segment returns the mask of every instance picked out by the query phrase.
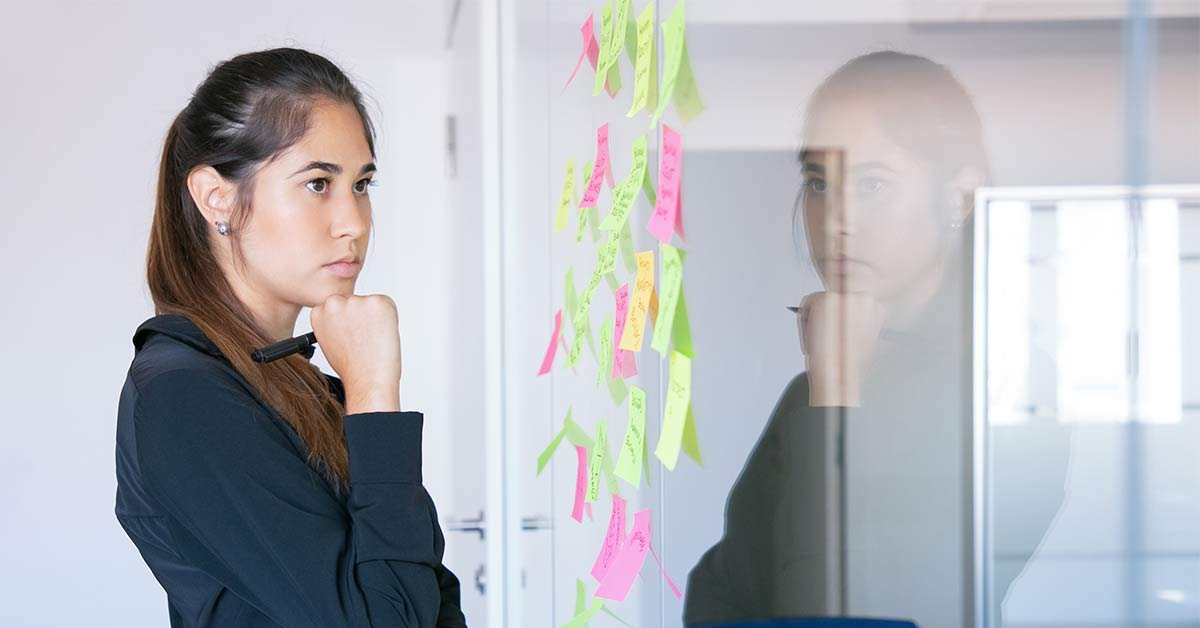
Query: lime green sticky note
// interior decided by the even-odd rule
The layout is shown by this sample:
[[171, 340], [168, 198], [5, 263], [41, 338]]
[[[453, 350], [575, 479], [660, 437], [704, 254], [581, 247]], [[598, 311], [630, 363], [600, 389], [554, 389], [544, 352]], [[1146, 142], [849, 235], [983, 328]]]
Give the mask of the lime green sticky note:
[[672, 351], [669, 360], [669, 377], [666, 402], [661, 433], [654, 454], [669, 470], [673, 470], [677, 462], [682, 442], [688, 410], [690, 405], [691, 383], [691, 359], [677, 351]]
[[599, 214], [599, 210], [597, 206], [586, 208], [588, 216], [587, 219], [593, 243], [599, 241], [601, 237], [601, 231], [599, 227], [600, 223]]
[[585, 610], [586, 602], [586, 588], [584, 582], [577, 578], [576, 581], [576, 589], [574, 613], [577, 616]]
[[600, 340], [600, 364], [595, 386], [597, 390], [602, 382], [611, 375], [613, 355], [614, 355], [612, 337], [613, 333], [612, 322], [612, 315], [607, 315], [599, 332]]
[[539, 455], [537, 461], [537, 469], [536, 474], [540, 475], [546, 465], [553, 455], [565, 435], [565, 430], [560, 429], [550, 443]]
[[607, 379], [609, 394], [615, 405], [619, 406], [623, 403], [627, 393], [627, 385], [622, 377], [609, 377]]
[[627, 220], [620, 233], [620, 251], [623, 265], [627, 273], [636, 274], [636, 261], [631, 226]]
[[582, 612], [577, 614], [570, 620], [561, 627], [563, 628], [582, 628], [587, 625], [590, 620], [603, 608], [605, 602], [600, 598], [594, 598], [590, 607]]
[[690, 63], [690, 58], [685, 39], [683, 46], [679, 70], [675, 85], [672, 99], [683, 124], [687, 124], [703, 111], [705, 107], [700, 95]]
[[[608, 0], [601, 9], [600, 34], [600, 50], [598, 56], [593, 89], [593, 96], [598, 95], [604, 90], [605, 84], [611, 64], [612, 53], [616, 42], [614, 35], [614, 11], [613, 0]], [[613, 89], [610, 83], [609, 90]]]
[[653, 185], [648, 167], [647, 167], [642, 184], [642, 189], [645, 194], [650, 206], [654, 207], [656, 203], [656, 192]]
[[628, 401], [629, 422], [617, 461], [615, 474], [635, 488], [640, 488], [640, 481], [643, 464], [643, 456], [646, 449], [645, 438], [645, 391], [637, 386], [630, 386]]
[[589, 466], [588, 490], [584, 502], [591, 503], [597, 501], [599, 494], [599, 485], [607, 447], [606, 421], [602, 419], [596, 423], [595, 446], [592, 450]]
[[668, 244], [660, 243], [661, 257], [661, 291], [659, 295], [659, 310], [652, 337], [651, 346], [662, 355], [666, 355], [673, 327], [678, 299], [682, 289], [683, 257], [682, 251]]
[[703, 462], [701, 456], [692, 405], [689, 403], [685, 425], [682, 437], [682, 446], [683, 452], [694, 460], [698, 465], [703, 466]]
[[[585, 208], [579, 207], [578, 224], [576, 236], [576, 243], [582, 242], [584, 232], [591, 213]], [[586, 187], [591, 175], [594, 165], [594, 160], [589, 160], [585, 162], [582, 172], [584, 189]]]
[[612, 236], [599, 248], [598, 255], [598, 262], [596, 272], [603, 275], [612, 273], [615, 269], [616, 260], [619, 249], [619, 237]]
[[635, 29], [637, 51], [635, 59], [634, 98], [626, 117], [631, 117], [647, 106], [652, 111], [657, 110], [657, 58], [655, 52], [655, 23], [654, 2], [649, 2], [638, 18]]
[[674, 348], [694, 361], [695, 356], [690, 329], [690, 323], [688, 318], [685, 295], [681, 286], [679, 293], [671, 335]]
[[585, 430], [574, 421], [569, 412], [567, 416], [564, 420], [563, 430], [569, 443], [573, 446], [580, 446], [584, 447], [590, 451], [595, 443], [589, 434], [587, 434]]
[[590, 327], [590, 323], [586, 315], [581, 318], [576, 318], [576, 314], [579, 308], [579, 303], [575, 288], [573, 276], [573, 267], [569, 267], [564, 278], [564, 300], [565, 310], [568, 314], [574, 336], [568, 350], [567, 359], [564, 363], [563, 368], [573, 368], [578, 362], [578, 358], [585, 338], [591, 353], [595, 357], [596, 353]]
[[601, 230], [611, 231], [620, 230], [627, 221], [629, 213], [636, 201], [640, 186], [644, 180], [647, 161], [647, 138], [643, 135], [635, 140], [632, 147], [633, 163], [630, 173], [627, 178], [622, 181], [613, 192], [613, 207], [600, 226]]
[[567, 224], [569, 216], [569, 211], [574, 202], [575, 191], [574, 180], [574, 159], [568, 159], [566, 169], [566, 174], [557, 209], [554, 225], [554, 231], [559, 232], [563, 230]]

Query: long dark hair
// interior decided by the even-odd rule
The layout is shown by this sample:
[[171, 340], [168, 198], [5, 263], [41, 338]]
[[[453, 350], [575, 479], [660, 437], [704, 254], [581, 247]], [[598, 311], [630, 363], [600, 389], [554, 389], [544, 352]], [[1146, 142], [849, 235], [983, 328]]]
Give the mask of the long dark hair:
[[341, 494], [349, 485], [348, 459], [342, 426], [343, 406], [335, 397], [318, 367], [299, 355], [264, 364], [251, 361], [251, 350], [274, 341], [257, 323], [225, 278], [210, 243], [214, 229], [196, 206], [186, 181], [193, 169], [208, 165], [236, 186], [236, 203], [229, 219], [235, 264], [245, 264], [239, 234], [249, 215], [257, 169], [300, 141], [309, 128], [311, 110], [322, 101], [349, 104], [357, 108], [371, 154], [375, 157], [375, 132], [360, 92], [342, 70], [323, 56], [295, 48], [279, 48], [238, 55], [215, 66], [173, 121], [166, 135], [159, 171], [156, 202], [147, 255], [147, 279], [156, 314], [185, 315], [209, 337], [244, 378], [292, 426], [308, 447], [308, 462]]

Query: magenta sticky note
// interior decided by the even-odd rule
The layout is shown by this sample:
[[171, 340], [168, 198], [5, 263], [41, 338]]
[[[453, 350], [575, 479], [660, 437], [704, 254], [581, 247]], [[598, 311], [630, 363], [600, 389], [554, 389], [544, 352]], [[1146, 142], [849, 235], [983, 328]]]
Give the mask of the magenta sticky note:
[[650, 542], [650, 509], [645, 509], [635, 514], [633, 528], [628, 538], [623, 544], [616, 558], [608, 570], [595, 593], [596, 597], [618, 601], [624, 601], [634, 581], [641, 569], [649, 552]]
[[538, 372], [538, 377], [549, 372], [553, 364], [560, 338], [562, 323], [562, 309], [555, 312], [553, 331], [540, 368]]
[[662, 146], [660, 154], [658, 190], [653, 214], [646, 227], [661, 243], [670, 243], [672, 232], [681, 221], [678, 217], [680, 208], [681, 151], [681, 139], [678, 133], [663, 123]]
[[585, 189], [583, 197], [578, 207], [595, 207], [609, 167], [608, 160], [609, 156], [608, 139], [608, 125], [606, 122], [597, 129], [597, 143], [596, 154], [591, 175]]
[[661, 572], [667, 583], [670, 587], [673, 593], [678, 599], [682, 599], [682, 594], [680, 590], [676, 585], [667, 572], [661, 560], [654, 551], [651, 546], [650, 552], [658, 564]]
[[572, 516], [577, 522], [582, 522], [583, 508], [588, 482], [588, 453], [586, 448], [582, 446], [576, 445], [575, 447], [577, 454], [577, 471], [575, 495]]
[[610, 518], [602, 547], [591, 569], [591, 575], [598, 581], [602, 581], [605, 575], [615, 559], [622, 545], [626, 530], [626, 501], [614, 492], [612, 498], [612, 508]]

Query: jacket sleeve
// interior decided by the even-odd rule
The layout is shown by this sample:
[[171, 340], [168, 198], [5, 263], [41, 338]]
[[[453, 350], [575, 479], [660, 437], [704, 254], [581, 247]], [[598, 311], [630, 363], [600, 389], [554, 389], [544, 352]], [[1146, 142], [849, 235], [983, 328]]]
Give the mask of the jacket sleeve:
[[135, 421], [139, 464], [147, 490], [170, 515], [179, 554], [284, 628], [385, 628], [452, 626], [458, 600], [447, 611], [444, 586], [449, 572], [441, 565], [441, 535], [432, 501], [421, 482], [421, 414], [416, 412], [365, 412], [345, 416], [343, 425], [349, 457], [351, 483], [345, 509], [258, 400], [232, 378], [219, 372], [188, 369], [160, 373], [140, 387]]

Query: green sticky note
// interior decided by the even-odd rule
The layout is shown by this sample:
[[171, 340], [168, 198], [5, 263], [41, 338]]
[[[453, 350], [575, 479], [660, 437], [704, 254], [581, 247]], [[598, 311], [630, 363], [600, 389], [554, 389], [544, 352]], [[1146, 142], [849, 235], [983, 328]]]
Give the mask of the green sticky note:
[[599, 484], [607, 448], [606, 422], [602, 419], [597, 422], [595, 440], [595, 446], [592, 450], [589, 465], [588, 489], [585, 498], [585, 502], [590, 503], [597, 501], [599, 494]]
[[597, 205], [592, 207], [586, 208], [588, 216], [587, 218], [592, 240], [594, 242], [600, 241], [601, 236], [599, 213]]
[[620, 251], [623, 265], [627, 273], [636, 274], [636, 260], [632, 235], [632, 228], [627, 220], [620, 233]]
[[628, 391], [623, 377], [609, 377], [607, 380], [609, 394], [615, 405], [619, 406], [623, 403]]
[[640, 488], [640, 480], [643, 467], [644, 454], [646, 450], [645, 435], [645, 391], [636, 386], [630, 386], [628, 400], [629, 422], [617, 461], [615, 474], [635, 488]]
[[662, 23], [664, 54], [664, 62], [662, 86], [658, 94], [659, 100], [650, 124], [654, 127], [670, 102], [674, 102], [682, 120], [686, 124], [703, 109], [687, 53], [685, 29], [684, 0], [679, 0], [669, 18]]
[[616, 260], [619, 249], [619, 237], [613, 235], [599, 248], [596, 272], [603, 275], [612, 273], [615, 269]]
[[655, 22], [654, 3], [650, 1], [638, 17], [634, 31], [637, 49], [635, 60], [634, 96], [631, 107], [626, 116], [631, 117], [644, 108], [648, 108], [653, 111], [657, 110], [657, 58], [655, 52]]
[[690, 401], [691, 387], [691, 359], [677, 351], [672, 351], [669, 360], [669, 377], [666, 402], [661, 433], [654, 455], [670, 470], [674, 469], [681, 448]]
[[612, 231], [619, 230], [626, 224], [630, 210], [637, 198], [639, 187], [645, 179], [645, 174], [647, 162], [647, 138], [643, 135], [635, 140], [632, 147], [633, 163], [630, 173], [615, 189], [613, 195], [613, 208], [600, 226], [601, 230]]
[[605, 276], [609, 287], [611, 291], [615, 293], [619, 288], [617, 280], [614, 274], [610, 273]]
[[580, 446], [584, 447], [590, 451], [593, 447], [594, 443], [590, 435], [587, 434], [585, 430], [574, 421], [569, 412], [567, 416], [564, 420], [563, 430], [569, 443], [573, 446]]
[[[600, 41], [600, 50], [598, 55], [593, 90], [593, 95], [599, 95], [604, 89], [607, 76], [611, 63], [612, 52], [616, 39], [614, 35], [614, 11], [613, 0], [608, 0], [601, 9], [600, 29], [599, 33]], [[610, 86], [610, 90], [614, 89]]]
[[[579, 207], [578, 224], [576, 236], [576, 243], [581, 243], [588, 221], [590, 213], [585, 208]], [[582, 172], [583, 180], [583, 186], [585, 190], [594, 166], [594, 160], [588, 160], [584, 165]]]
[[574, 613], [577, 616], [585, 610], [586, 602], [586, 588], [584, 582], [576, 578], [576, 589]]
[[698, 465], [703, 466], [696, 429], [692, 405], [689, 403], [685, 425], [682, 437], [682, 446], [683, 452], [694, 460]]
[[656, 192], [653, 186], [649, 170], [647, 167], [643, 180], [642, 189], [645, 194], [650, 206], [653, 207], [656, 203]]
[[612, 334], [613, 336], [612, 315], [607, 315], [602, 325], [600, 332], [600, 365], [598, 371], [595, 387], [597, 390], [602, 382], [611, 375], [613, 355], [614, 356]]
[[695, 356], [690, 329], [690, 323], [688, 318], [685, 295], [681, 286], [679, 292], [671, 336], [674, 349], [694, 360]]
[[686, 125], [703, 111], [705, 107], [700, 95], [690, 63], [690, 58], [685, 40], [683, 46], [679, 71], [676, 80], [672, 99], [682, 122]]
[[537, 461], [537, 469], [536, 474], [540, 475], [544, 468], [551, 458], [565, 435], [565, 430], [560, 430], [545, 449], [539, 455]]
[[661, 290], [659, 294], [659, 310], [652, 337], [651, 346], [662, 355], [666, 355], [671, 335], [680, 293], [682, 289], [683, 257], [682, 251], [668, 244], [660, 243], [661, 259]]
[[604, 604], [602, 599], [598, 598], [594, 598], [590, 607], [586, 610], [578, 614], [562, 626], [562, 628], [583, 628], [602, 608]]
[[557, 209], [554, 225], [554, 232], [560, 232], [565, 228], [568, 222], [570, 209], [574, 204], [575, 189], [574, 182], [574, 159], [568, 159], [566, 169], [566, 174]]

